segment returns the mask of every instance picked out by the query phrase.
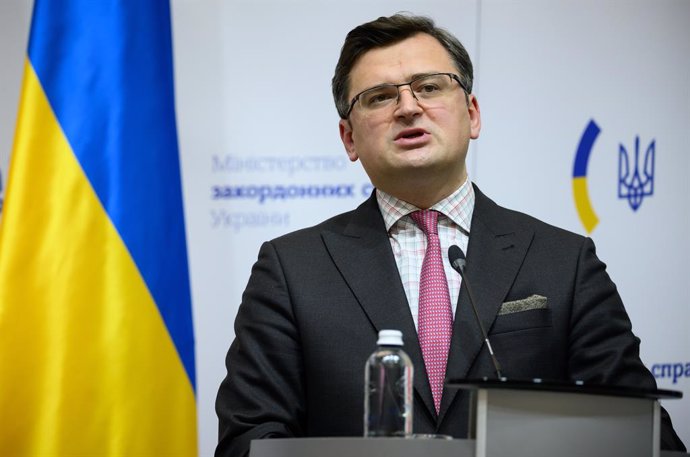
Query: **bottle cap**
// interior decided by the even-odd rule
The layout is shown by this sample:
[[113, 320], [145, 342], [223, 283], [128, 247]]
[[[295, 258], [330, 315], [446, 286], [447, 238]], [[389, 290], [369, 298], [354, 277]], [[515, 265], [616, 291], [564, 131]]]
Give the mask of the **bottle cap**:
[[382, 346], [403, 346], [402, 336], [402, 332], [398, 330], [379, 330], [377, 345]]

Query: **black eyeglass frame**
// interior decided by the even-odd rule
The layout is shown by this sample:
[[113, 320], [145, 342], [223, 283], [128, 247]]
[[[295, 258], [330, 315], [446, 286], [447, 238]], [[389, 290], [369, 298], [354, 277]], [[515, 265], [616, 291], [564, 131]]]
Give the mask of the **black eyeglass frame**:
[[400, 96], [399, 88], [405, 86], [410, 86], [411, 92], [414, 98], [418, 100], [417, 97], [411, 87], [412, 84], [419, 80], [433, 76], [444, 75], [449, 77], [457, 82], [467, 95], [469, 92], [458, 75], [451, 73], [440, 72], [442, 73], [433, 73], [421, 75], [406, 83], [394, 84], [387, 84], [389, 83], [382, 84], [365, 89], [354, 96], [351, 101], [347, 112], [344, 119], [348, 119], [353, 109], [355, 104], [359, 99], [361, 95], [372, 90], [384, 87], [395, 87], [397, 91], [397, 96], [396, 105], [399, 100]]

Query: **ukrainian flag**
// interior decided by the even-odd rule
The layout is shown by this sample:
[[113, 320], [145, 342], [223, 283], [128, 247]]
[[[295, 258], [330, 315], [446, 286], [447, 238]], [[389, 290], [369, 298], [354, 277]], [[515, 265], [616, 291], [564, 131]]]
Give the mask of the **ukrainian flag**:
[[0, 233], [0, 456], [192, 456], [197, 454], [194, 345], [179, 160], [175, 125], [170, 10], [168, 0], [36, 0]]

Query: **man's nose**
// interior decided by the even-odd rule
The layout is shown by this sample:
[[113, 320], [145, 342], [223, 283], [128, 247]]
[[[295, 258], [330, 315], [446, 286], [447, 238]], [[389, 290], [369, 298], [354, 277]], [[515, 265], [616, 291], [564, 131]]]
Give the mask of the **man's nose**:
[[421, 113], [422, 109], [416, 96], [409, 86], [398, 88], [398, 100], [395, 111], [397, 117], [410, 117]]

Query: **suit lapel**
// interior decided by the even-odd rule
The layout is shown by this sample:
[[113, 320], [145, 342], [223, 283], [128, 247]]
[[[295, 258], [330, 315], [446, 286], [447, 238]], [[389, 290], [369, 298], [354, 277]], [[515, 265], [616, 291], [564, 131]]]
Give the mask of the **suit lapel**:
[[[475, 187], [476, 198], [472, 221], [465, 274], [472, 287], [479, 316], [485, 329], [489, 332], [500, 308], [514, 281], [533, 237], [532, 230], [522, 230], [511, 224], [510, 212], [498, 206], [484, 195]], [[467, 376], [475, 360], [481, 353], [481, 357], [489, 357], [488, 351], [483, 349], [484, 340], [471, 307], [464, 283], [460, 289], [446, 374], [446, 379], [461, 379]], [[442, 400], [439, 425], [458, 391], [446, 391]], [[500, 354], [496, 355], [500, 363]], [[493, 372], [485, 375], [492, 376]]]
[[400, 278], [382, 217], [374, 194], [369, 199], [354, 211], [350, 222], [342, 233], [327, 231], [322, 232], [322, 238], [335, 264], [377, 332], [383, 329], [397, 329], [403, 332], [404, 349], [411, 358], [415, 368], [414, 383], [415, 389], [432, 416], [436, 415], [416, 331], [402, 283]]

